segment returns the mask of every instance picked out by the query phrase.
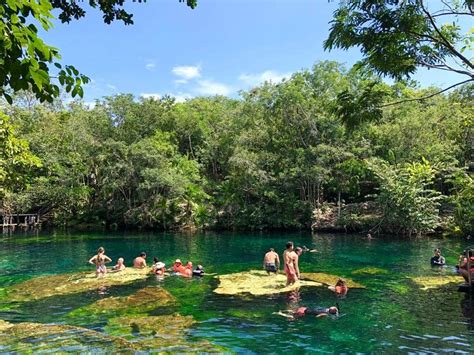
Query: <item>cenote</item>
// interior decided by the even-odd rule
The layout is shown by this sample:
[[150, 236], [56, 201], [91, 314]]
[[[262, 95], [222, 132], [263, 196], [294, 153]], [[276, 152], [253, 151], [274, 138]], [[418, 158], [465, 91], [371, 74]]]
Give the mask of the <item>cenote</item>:
[[[461, 279], [452, 280], [453, 268], [431, 269], [429, 262], [433, 248], [441, 247], [448, 263], [454, 266], [459, 252], [466, 246], [463, 241], [447, 239], [398, 239], [387, 236], [368, 241], [359, 235], [292, 233], [220, 233], [184, 234], [162, 233], [147, 234], [129, 233], [55, 233], [41, 232], [35, 235], [14, 234], [0, 238], [0, 321], [0, 352], [31, 351], [157, 351], [169, 352], [189, 351], [245, 353], [324, 352], [469, 352], [474, 348], [474, 302], [469, 295], [456, 291]], [[151, 274], [126, 283], [93, 287], [75, 292], [47, 293], [55, 286], [47, 283], [73, 280], [54, 276], [94, 270], [87, 262], [99, 246], [105, 246], [107, 254], [114, 260], [123, 255], [127, 265], [141, 251], [147, 251], [149, 262], [155, 254], [169, 266], [174, 259], [180, 258], [204, 265], [206, 272], [220, 275], [260, 269], [264, 252], [272, 246], [281, 254], [287, 240], [316, 249], [318, 253], [304, 253], [300, 259], [301, 272], [319, 272], [346, 277], [366, 287], [351, 289], [345, 298], [338, 298], [325, 287], [301, 287], [298, 291], [262, 296], [217, 294], [213, 292], [220, 282], [213, 276], [189, 279], [170, 277], [160, 280]], [[336, 319], [306, 317], [292, 321], [274, 314], [279, 311], [304, 306], [330, 306], [338, 302], [343, 316]], [[438, 284], [433, 288], [426, 288], [418, 281], [420, 277]], [[31, 281], [41, 276], [39, 283]]]

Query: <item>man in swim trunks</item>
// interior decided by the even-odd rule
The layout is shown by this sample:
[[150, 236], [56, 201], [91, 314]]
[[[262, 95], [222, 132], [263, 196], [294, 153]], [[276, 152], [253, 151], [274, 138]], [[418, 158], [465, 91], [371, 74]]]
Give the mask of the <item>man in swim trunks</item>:
[[105, 275], [107, 272], [106, 266], [105, 264], [112, 261], [109, 257], [105, 255], [105, 250], [103, 247], [99, 247], [97, 253], [97, 255], [93, 256], [89, 261], [89, 263], [95, 265], [96, 267], [96, 276], [99, 277], [99, 275]]
[[286, 249], [283, 253], [284, 266], [284, 270], [287, 277], [287, 281], [286, 286], [292, 285], [298, 280], [300, 275], [299, 271], [298, 262], [298, 256], [293, 249], [295, 248], [293, 242], [288, 242], [286, 245]]
[[141, 252], [139, 256], [138, 256], [134, 259], [133, 264], [134, 268], [138, 268], [141, 269], [146, 267], [146, 254], [145, 252]]
[[320, 307], [313, 308], [303, 307], [299, 307], [296, 311], [290, 310], [286, 311], [282, 311], [274, 313], [291, 319], [299, 318], [307, 315], [311, 315], [317, 318], [325, 317], [330, 315], [339, 316], [339, 312], [338, 307], [332, 306], [328, 308]]
[[263, 262], [263, 266], [266, 271], [267, 271], [268, 275], [272, 272], [276, 274], [278, 272], [280, 264], [279, 255], [275, 252], [273, 248], [269, 248], [271, 249], [265, 254]]

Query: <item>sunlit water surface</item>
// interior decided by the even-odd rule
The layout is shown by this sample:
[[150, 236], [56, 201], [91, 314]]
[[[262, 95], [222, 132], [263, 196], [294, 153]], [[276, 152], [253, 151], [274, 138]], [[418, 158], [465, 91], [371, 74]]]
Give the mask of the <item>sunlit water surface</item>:
[[[127, 295], [147, 285], [160, 285], [179, 299], [180, 305], [176, 311], [182, 315], [191, 315], [197, 320], [188, 333], [189, 341], [206, 340], [234, 352], [256, 353], [265, 352], [425, 352], [474, 352], [474, 301], [466, 294], [458, 292], [454, 285], [424, 292], [410, 280], [412, 276], [454, 272], [451, 267], [442, 270], [430, 268], [429, 261], [434, 246], [442, 248], [449, 264], [456, 263], [458, 252], [467, 245], [460, 241], [445, 239], [400, 240], [388, 237], [382, 237], [369, 241], [358, 235], [259, 233], [152, 234], [126, 233], [51, 233], [43, 232], [38, 235], [17, 235], [0, 237], [0, 290], [14, 284], [40, 275], [65, 273], [94, 269], [86, 263], [99, 246], [105, 246], [107, 254], [115, 260], [120, 256], [124, 257], [127, 264], [141, 251], [146, 251], [150, 259], [156, 255], [170, 266], [173, 259], [180, 258], [204, 265], [208, 273], [224, 274], [261, 268], [263, 253], [272, 246], [281, 254], [287, 240], [316, 249], [319, 253], [305, 253], [301, 258], [302, 272], [325, 272], [351, 278], [365, 285], [367, 289], [351, 289], [345, 299], [337, 299], [327, 288], [302, 288], [299, 293], [254, 297], [223, 296], [212, 293], [218, 282], [212, 277], [188, 280], [172, 277], [159, 281], [154, 277], [125, 286], [110, 287], [106, 292], [91, 292], [49, 298], [12, 307], [0, 291], [0, 319], [12, 322], [33, 322], [75, 325], [103, 332], [108, 319], [93, 320], [82, 316], [71, 317], [70, 312], [105, 297]], [[337, 319], [304, 317], [293, 322], [272, 313], [299, 306], [329, 306], [339, 302], [342, 316]], [[350, 273], [366, 267], [376, 267], [388, 272], [376, 275]], [[64, 350], [59, 343], [50, 350]], [[9, 347], [0, 345], [1, 351], [9, 351]]]

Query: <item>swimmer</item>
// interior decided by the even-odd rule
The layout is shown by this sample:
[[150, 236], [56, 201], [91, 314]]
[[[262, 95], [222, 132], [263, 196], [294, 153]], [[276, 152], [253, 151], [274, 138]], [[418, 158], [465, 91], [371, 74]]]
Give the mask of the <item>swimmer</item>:
[[[474, 254], [472, 250], [467, 250], [464, 252], [465, 253], [460, 255], [459, 260], [458, 270], [459, 274], [463, 277], [467, 285], [468, 283], [469, 285], [469, 281], [473, 282], [474, 276]], [[470, 266], [470, 268], [468, 271], [468, 266]]]
[[437, 249], [434, 249], [434, 255], [435, 256], [431, 257], [430, 262], [432, 266], [444, 266], [445, 264], [445, 258], [441, 255], [441, 251], [439, 248], [435, 248]]
[[277, 274], [279, 269], [280, 264], [279, 255], [275, 252], [273, 248], [270, 248], [268, 252], [265, 255], [263, 261], [263, 267], [267, 272], [269, 276], [271, 272]]
[[89, 261], [89, 263], [96, 266], [96, 276], [99, 277], [99, 275], [104, 275], [108, 272], [107, 271], [105, 264], [112, 261], [109, 257], [105, 255], [105, 250], [103, 247], [99, 247], [97, 253], [97, 255], [93, 256]]
[[346, 284], [346, 282], [344, 279], [340, 278], [339, 278], [335, 285], [336, 286], [329, 286], [328, 289], [334, 292], [339, 295], [345, 296], [347, 293], [349, 289]]
[[141, 269], [146, 267], [146, 253], [144, 252], [142, 252], [134, 259], [133, 264], [134, 268], [138, 268]]
[[186, 268], [182, 263], [180, 259], [176, 259], [176, 260], [171, 270], [174, 273], [178, 275], [182, 275], [185, 274]]
[[184, 273], [182, 273], [182, 276], [187, 277], [192, 277], [193, 275], [193, 265], [191, 261], [187, 261], [187, 264], [186, 262]]
[[200, 276], [198, 277], [204, 276], [204, 270], [202, 265], [197, 265], [196, 269], [193, 272], [193, 276]]
[[293, 310], [281, 311], [274, 313], [275, 314], [282, 316], [289, 319], [293, 319], [300, 318], [307, 315], [315, 316], [317, 318], [325, 317], [331, 315], [335, 316], [339, 316], [339, 310], [337, 306], [332, 306], [328, 308], [320, 307], [312, 308], [304, 307], [300, 307], [294, 311]]
[[163, 276], [165, 273], [166, 272], [165, 263], [164, 263], [160, 261], [155, 257], [154, 258], [154, 263], [152, 266], [152, 272], [159, 276]]
[[112, 267], [112, 270], [115, 272], [122, 271], [127, 267], [124, 264], [124, 258], [120, 257], [117, 261], [117, 263], [116, 265]]
[[318, 251], [315, 249], [310, 249], [306, 246], [305, 245], [301, 247], [303, 252], [317, 253], [316, 252]]

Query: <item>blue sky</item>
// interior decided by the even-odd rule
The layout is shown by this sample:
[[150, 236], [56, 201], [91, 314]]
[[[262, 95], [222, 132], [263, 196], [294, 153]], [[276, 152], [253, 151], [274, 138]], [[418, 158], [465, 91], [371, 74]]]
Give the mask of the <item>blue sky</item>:
[[[333, 12], [339, 1], [315, 0], [198, 0], [198, 7], [193, 10], [177, 0], [149, 0], [145, 3], [133, 3], [129, 0], [127, 7], [134, 15], [135, 25], [126, 26], [119, 22], [108, 25], [104, 24], [98, 11], [90, 10], [85, 18], [68, 24], [55, 23], [55, 27], [44, 36], [46, 42], [60, 49], [63, 63], [72, 64], [93, 80], [86, 88], [84, 100], [90, 102], [101, 97], [118, 93], [132, 93], [138, 96], [173, 95], [180, 101], [194, 96], [219, 94], [236, 97], [238, 90], [247, 89], [265, 80], [277, 81], [301, 69], [309, 68], [316, 62], [322, 60], [335, 60], [350, 66], [361, 57], [358, 50], [325, 52], [322, 47], [328, 33]], [[422, 70], [414, 77], [424, 86], [432, 85], [445, 86], [460, 81], [462, 77], [443, 72]]]

